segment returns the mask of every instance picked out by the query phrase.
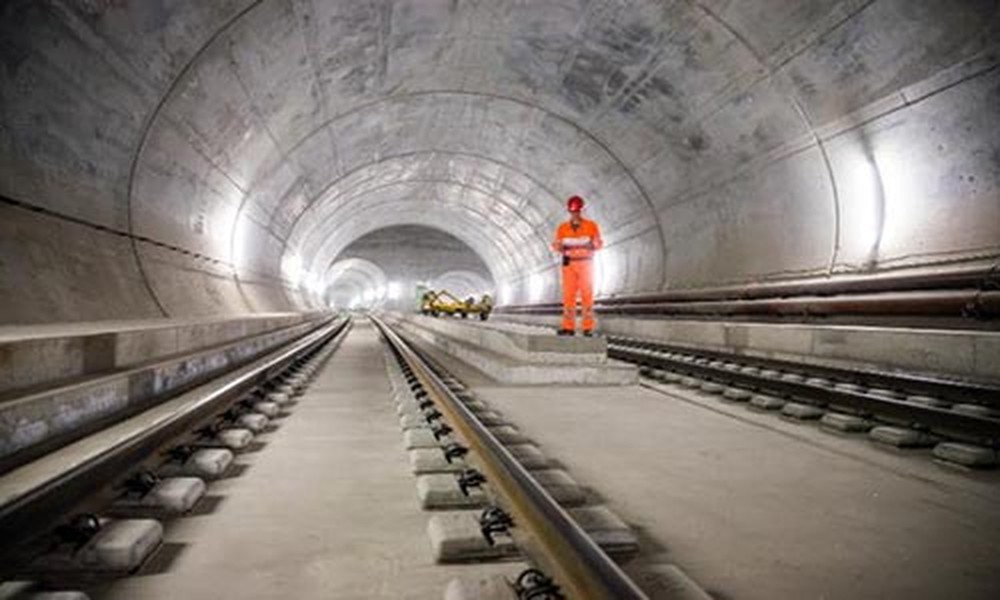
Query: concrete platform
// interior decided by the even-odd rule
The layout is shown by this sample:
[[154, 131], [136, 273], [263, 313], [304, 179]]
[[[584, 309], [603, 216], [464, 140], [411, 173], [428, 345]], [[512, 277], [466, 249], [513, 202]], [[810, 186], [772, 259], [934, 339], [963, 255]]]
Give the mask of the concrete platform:
[[[655, 319], [618, 316], [600, 316], [598, 330], [611, 335], [661, 340], [674, 345], [725, 351], [758, 357], [797, 361], [836, 367], [870, 368], [874, 363], [888, 369], [958, 377], [1000, 383], [1000, 332], [994, 331], [901, 328], [891, 327], [772, 323], [718, 320]], [[531, 325], [557, 326], [559, 316], [497, 315], [492, 319]]]
[[441, 597], [450, 579], [465, 575], [516, 573], [519, 565], [436, 566], [426, 534], [427, 516], [415, 499], [415, 482], [406, 452], [400, 446], [400, 433], [377, 335], [367, 323], [359, 322], [325, 366], [280, 429], [256, 437], [264, 446], [258, 451], [237, 455], [236, 474], [211, 484], [207, 496], [191, 516], [167, 523], [164, 546], [156, 559], [136, 576], [86, 590], [94, 600], [164, 600], [269, 599], [324, 600], [332, 598], [421, 600]]
[[607, 341], [605, 337], [558, 336], [553, 328], [507, 322], [481, 322], [429, 317], [415, 314], [397, 313], [390, 317], [394, 323], [403, 326], [410, 326], [461, 340], [493, 353], [523, 362], [535, 361], [546, 364], [560, 364], [577, 365], [583, 363], [607, 363]]
[[50, 385], [82, 376], [124, 368], [182, 353], [189, 352], [317, 319], [320, 314], [274, 313], [223, 318], [217, 317], [194, 319], [161, 319], [40, 324], [36, 325], [9, 325], [0, 327], [0, 393], [43, 384]]
[[427, 317], [407, 314], [393, 314], [385, 317], [388, 322], [396, 324], [411, 339], [434, 345], [452, 358], [467, 363], [498, 382], [519, 385], [571, 384], [588, 383], [600, 385], [630, 385], [638, 382], [638, 370], [635, 366], [607, 358], [605, 338], [559, 337], [552, 329], [532, 327], [510, 323], [484, 323]]
[[[302, 323], [299, 318], [293, 325], [247, 337], [221, 345], [202, 340], [208, 347], [192, 354], [163, 358], [155, 362], [144, 362], [139, 365], [40, 389], [30, 388], [30, 393], [12, 392], [0, 393], [0, 465], [16, 466], [39, 454], [38, 448], [55, 447], [68, 443], [103, 423], [114, 422], [115, 416], [145, 409], [175, 394], [254, 360], [307, 332], [317, 325], [319, 321]], [[0, 345], [0, 374], [9, 371], [2, 366], [6, 360], [15, 370], [21, 358], [22, 342], [11, 341], [6, 349]], [[130, 362], [135, 359], [126, 356], [121, 361], [109, 359], [115, 368], [119, 362]], [[119, 348], [112, 343], [110, 349], [102, 347], [101, 351], [115, 353]], [[147, 330], [130, 331], [130, 335], [139, 335]], [[38, 367], [36, 375], [42, 378], [44, 369]], [[175, 338], [179, 334], [173, 328], [167, 328]], [[37, 359], [45, 360], [45, 352]], [[179, 347], [176, 341], [170, 348]], [[112, 336], [110, 344], [118, 339]]]

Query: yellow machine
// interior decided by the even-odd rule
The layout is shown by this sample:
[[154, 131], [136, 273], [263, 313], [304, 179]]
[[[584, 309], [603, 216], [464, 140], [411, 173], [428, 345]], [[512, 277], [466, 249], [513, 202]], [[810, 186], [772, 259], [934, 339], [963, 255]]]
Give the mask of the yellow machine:
[[464, 300], [460, 300], [446, 290], [437, 291], [429, 290], [423, 295], [421, 305], [421, 314], [437, 317], [442, 314], [449, 315], [458, 315], [465, 319], [471, 314], [478, 314], [481, 320], [487, 320], [493, 308], [493, 303], [491, 298], [488, 294], [484, 294], [478, 304], [472, 296]]

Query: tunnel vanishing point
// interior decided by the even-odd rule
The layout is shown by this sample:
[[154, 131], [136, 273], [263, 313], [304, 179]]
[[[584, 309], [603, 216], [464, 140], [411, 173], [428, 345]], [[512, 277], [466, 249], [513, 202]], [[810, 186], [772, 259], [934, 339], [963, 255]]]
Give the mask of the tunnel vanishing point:
[[[813, 598], [1000, 599], [1000, 0], [0, 0], [0, 600], [160, 600], [214, 598], [339, 598], [776, 600]], [[603, 248], [575, 257], [593, 267], [597, 335], [567, 335], [562, 288], [578, 272], [552, 246], [574, 195], [603, 234]], [[442, 289], [457, 299], [451, 311], [420, 303]]]

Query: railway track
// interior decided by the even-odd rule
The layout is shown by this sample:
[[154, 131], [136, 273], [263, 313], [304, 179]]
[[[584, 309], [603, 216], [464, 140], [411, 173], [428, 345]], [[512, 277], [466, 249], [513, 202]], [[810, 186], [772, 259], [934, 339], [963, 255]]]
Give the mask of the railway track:
[[463, 392], [464, 386], [381, 321], [374, 319], [397, 362], [409, 391], [420, 406], [425, 420], [434, 427], [435, 435], [454, 435], [457, 441], [444, 446], [445, 452], [461, 457], [471, 466], [456, 475], [464, 490], [471, 486], [482, 489], [488, 499], [479, 519], [483, 534], [488, 541], [498, 533], [509, 534], [531, 566], [511, 587], [511, 598], [638, 598], [647, 598], [644, 593], [556, 500], [481, 418], [482, 411], [473, 410], [478, 402]]
[[[80, 439], [0, 476], [0, 577], [26, 579], [42, 586], [122, 576], [140, 567], [155, 550], [159, 521], [190, 510], [198, 492], [226, 470], [218, 461], [246, 446], [236, 431], [252, 436], [263, 429], [273, 410], [287, 411], [290, 396], [300, 392], [317, 368], [347, 334], [349, 321], [324, 323], [241, 366], [159, 402], [155, 407]], [[496, 598], [659, 598], [658, 588], [628, 563], [638, 541], [622, 542], [623, 530], [595, 532], [591, 519], [597, 509], [566, 490], [573, 487], [533, 445], [421, 347], [379, 319], [372, 318], [386, 344], [390, 380], [423, 507], [431, 511], [429, 530], [436, 552], [447, 554], [444, 561], [471, 562], [496, 559], [527, 564], [519, 577], [504, 577], [462, 590], [490, 589]], [[935, 457], [973, 467], [993, 467], [1000, 438], [997, 389], [986, 384], [879, 371], [860, 371], [678, 347], [649, 341], [610, 337], [609, 357], [638, 364], [646, 377], [696, 388], [723, 398], [838, 430], [883, 435], [905, 447], [932, 447]], [[103, 565], [78, 558], [120, 523], [138, 523], [143, 528], [115, 531], [140, 547]], [[705, 598], [704, 592], [677, 570], [673, 588], [682, 590], [677, 598]], [[184, 498], [167, 493], [156, 502], [157, 490], [185, 481], [192, 485]], [[457, 524], [472, 522], [472, 538], [450, 538]], [[195, 464], [205, 451], [212, 459]], [[443, 500], [446, 510], [428, 505]], [[444, 482], [447, 494], [433, 486]]]
[[733, 402], [744, 402], [752, 408], [775, 411], [788, 418], [806, 421], [819, 421], [824, 428], [845, 433], [867, 434], [873, 440], [903, 448], [931, 448], [934, 458], [972, 468], [992, 468], [997, 466], [1000, 447], [1000, 387], [980, 382], [874, 370], [855, 370], [681, 347], [648, 340], [611, 336], [609, 340], [608, 357], [640, 365], [643, 375], [653, 379], [700, 389]]
[[136, 414], [127, 414], [98, 430], [75, 436], [59, 447], [15, 467], [0, 476], [0, 580], [16, 587], [14, 597], [31, 597], [35, 593], [135, 573], [162, 543], [162, 520], [190, 511], [213, 479], [225, 476], [235, 454], [251, 446], [254, 436], [275, 426], [275, 420], [286, 414], [319, 367], [350, 331], [350, 319], [325, 319], [303, 333], [208, 379], [174, 390], [167, 396], [147, 400], [153, 405]]

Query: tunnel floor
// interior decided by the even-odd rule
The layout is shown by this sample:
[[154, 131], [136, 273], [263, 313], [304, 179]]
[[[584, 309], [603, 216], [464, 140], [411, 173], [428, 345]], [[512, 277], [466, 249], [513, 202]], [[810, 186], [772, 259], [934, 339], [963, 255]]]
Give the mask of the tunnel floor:
[[166, 524], [165, 545], [140, 574], [89, 591], [95, 599], [264, 598], [440, 598], [449, 580], [461, 574], [517, 573], [516, 564], [436, 566], [426, 532], [427, 516], [420, 508], [390, 393], [380, 340], [368, 321], [358, 323], [278, 430], [260, 437], [266, 444], [257, 451], [239, 455], [235, 475], [214, 483], [194, 514]]
[[996, 486], [962, 485], [957, 478], [920, 472], [918, 465], [894, 466], [892, 460], [871, 460], [862, 452], [846, 451], [816, 438], [830, 435], [812, 429], [812, 435], [790, 434], [709, 411], [646, 389], [573, 389], [552, 400], [539, 401], [538, 389], [477, 388], [479, 395], [515, 422], [567, 468], [582, 485], [592, 487], [614, 511], [647, 536], [645, 552], [662, 553], [663, 561], [679, 564], [712, 594], [722, 598], [758, 599], [789, 598], [1000, 598], [1000, 579], [996, 575], [1000, 553], [1000, 491]]
[[[499, 386], [470, 368], [448, 360], [449, 369], [535, 441], [595, 497], [625, 519], [640, 534], [642, 553], [625, 567], [630, 571], [650, 562], [678, 564], [716, 598], [1000, 598], [1000, 580], [996, 576], [1000, 551], [1000, 492], [995, 473], [963, 473], [918, 457], [887, 451], [762, 414], [723, 406], [698, 393], [667, 386], [583, 387]], [[452, 577], [517, 573], [516, 563], [436, 566], [426, 532], [428, 514], [420, 509], [390, 394], [381, 341], [368, 321], [360, 321], [277, 431], [262, 436], [263, 447], [240, 456], [236, 474], [212, 485], [210, 495], [193, 516], [168, 523], [164, 549], [137, 575], [91, 590], [93, 598], [425, 598], [440, 597]]]

